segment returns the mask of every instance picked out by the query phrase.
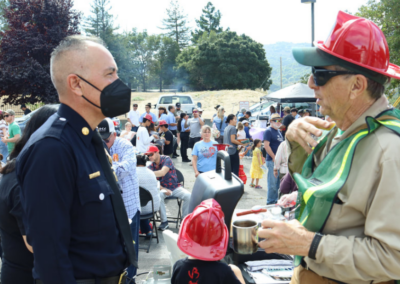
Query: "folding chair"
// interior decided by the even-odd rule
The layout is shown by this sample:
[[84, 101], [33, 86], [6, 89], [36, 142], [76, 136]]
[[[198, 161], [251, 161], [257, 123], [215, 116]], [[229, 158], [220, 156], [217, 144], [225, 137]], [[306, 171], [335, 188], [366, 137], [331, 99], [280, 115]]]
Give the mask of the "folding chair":
[[147, 206], [148, 202], [151, 202], [152, 208], [152, 213], [147, 214], [143, 215], [140, 215], [140, 220], [150, 219], [151, 222], [152, 220], [153, 226], [153, 232], [151, 236], [150, 235], [150, 240], [148, 246], [139, 246], [139, 249], [146, 249], [148, 254], [150, 249], [152, 239], [154, 236], [157, 240], [157, 243], [159, 243], [159, 239], [158, 235], [155, 215], [154, 204], [153, 198], [150, 192], [142, 187], [139, 187], [140, 193], [140, 199], [141, 207]]
[[[169, 200], [173, 199], [177, 200], [178, 208], [178, 213], [177, 217], [168, 217], [168, 221], [176, 224], [176, 228], [178, 228], [179, 227], [182, 220], [182, 211], [181, 213], [182, 200], [176, 197], [172, 196], [167, 196], [169, 197], [164, 198]], [[183, 188], [184, 186], [184, 179], [183, 175], [180, 171], [176, 169], [177, 176], [179, 184], [180, 182], [182, 186]]]

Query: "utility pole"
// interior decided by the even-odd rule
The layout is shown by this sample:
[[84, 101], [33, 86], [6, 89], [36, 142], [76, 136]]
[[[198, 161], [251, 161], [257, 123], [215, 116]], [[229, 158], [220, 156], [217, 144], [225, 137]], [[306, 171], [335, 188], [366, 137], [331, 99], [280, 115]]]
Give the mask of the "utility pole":
[[280, 57], [280, 84], [282, 90], [282, 57]]

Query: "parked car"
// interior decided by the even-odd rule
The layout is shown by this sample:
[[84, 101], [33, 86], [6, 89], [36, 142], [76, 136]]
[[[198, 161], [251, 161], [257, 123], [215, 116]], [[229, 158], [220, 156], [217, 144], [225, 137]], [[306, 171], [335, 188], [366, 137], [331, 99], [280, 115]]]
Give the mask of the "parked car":
[[[14, 122], [18, 124], [20, 126], [21, 132], [22, 134], [27, 122], [29, 121], [33, 114], [34, 114], [41, 108], [39, 108], [33, 111], [28, 114], [21, 117], [15, 118]], [[57, 111], [60, 105], [61, 104], [53, 104], [48, 106], [54, 107]]]
[[[193, 98], [189, 95], [184, 95], [170, 94], [168, 95], [163, 95], [159, 97], [157, 104], [155, 104], [155, 109], [157, 109], [161, 106], [163, 106], [168, 110], [169, 105], [173, 105], [175, 107], [176, 103], [181, 103], [181, 110], [185, 112], [190, 116], [188, 117], [192, 117], [192, 110], [197, 107], [201, 107], [201, 103], [199, 101], [195, 106]], [[158, 116], [158, 113], [155, 114]]]

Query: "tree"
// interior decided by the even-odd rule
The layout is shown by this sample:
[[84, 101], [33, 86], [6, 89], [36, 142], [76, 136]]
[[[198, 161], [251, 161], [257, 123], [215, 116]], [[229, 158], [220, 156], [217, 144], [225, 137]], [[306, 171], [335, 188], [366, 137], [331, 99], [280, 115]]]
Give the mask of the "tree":
[[5, 16], [5, 10], [9, 3], [9, 1], [7, 0], [0, 0], [0, 31], [5, 31], [5, 30], [7, 27], [6, 20], [4, 16]]
[[162, 37], [160, 41], [159, 49], [155, 56], [153, 64], [151, 69], [153, 74], [159, 78], [159, 87], [161, 92], [164, 84], [171, 84], [176, 75], [175, 66], [175, 60], [179, 53], [179, 45], [175, 41], [168, 37]]
[[143, 87], [143, 91], [147, 91], [147, 83], [149, 75], [155, 61], [155, 57], [160, 47], [161, 35], [148, 35], [147, 31], [143, 31], [142, 33], [138, 33], [134, 30], [129, 34], [128, 47], [130, 56], [132, 56], [133, 60], [133, 65], [135, 66], [136, 72]]
[[80, 14], [72, 10], [73, 4], [72, 0], [34, 0], [28, 1], [10, 0], [10, 5], [4, 10], [6, 22], [9, 28], [4, 32], [0, 33], [2, 40], [0, 44], [0, 95], [3, 99], [3, 103], [15, 104], [43, 102], [48, 103], [58, 102], [58, 95], [51, 81], [50, 74], [50, 55], [54, 48], [67, 36], [80, 33], [78, 27], [80, 18]]
[[170, 3], [170, 7], [166, 10], [167, 14], [167, 18], [162, 20], [163, 27], [160, 28], [168, 32], [165, 35], [169, 37], [175, 41], [179, 46], [181, 50], [187, 46], [189, 41], [189, 33], [190, 29], [187, 26], [187, 14], [186, 16], [181, 8], [180, 10], [179, 4], [177, 0], [172, 0]]
[[309, 77], [311, 76], [311, 73], [308, 73], [304, 74], [301, 78], [300, 76], [300, 80], [296, 83], [298, 83], [308, 84]]
[[[380, 0], [379, 2], [375, 0], [369, 0], [366, 5], [361, 6], [356, 14], [358, 16], [366, 18], [371, 20], [377, 24], [385, 35], [389, 47], [390, 53], [390, 61], [395, 64], [400, 65], [400, 28], [399, 30], [400, 22], [400, 1], [396, 0]], [[392, 89], [399, 85], [399, 80], [392, 80], [391, 84], [390, 89]]]
[[197, 46], [183, 50], [177, 58], [178, 70], [180, 75], [187, 78], [188, 82], [195, 88], [208, 90], [213, 89], [230, 89], [261, 88], [268, 89], [272, 82], [270, 79], [272, 69], [266, 59], [266, 54], [263, 46], [245, 35], [238, 36], [235, 32], [226, 31], [215, 35], [211, 32], [207, 40], [203, 35], [201, 42]]
[[93, 0], [90, 11], [91, 15], [86, 18], [85, 25], [85, 33], [88, 35], [96, 36], [102, 39], [110, 52], [113, 56], [116, 63], [119, 69], [119, 77], [129, 85], [134, 76], [132, 69], [131, 60], [128, 55], [127, 46], [128, 43], [127, 34], [118, 34], [115, 32], [119, 27], [114, 25], [114, 17], [111, 13], [112, 8], [110, 5], [110, 0]]
[[114, 39], [113, 36], [114, 31], [118, 29], [118, 27], [114, 27], [114, 17], [110, 12], [112, 8], [110, 5], [110, 0], [93, 0], [90, 13], [93, 14], [86, 18], [85, 26], [85, 30], [86, 34], [96, 36], [101, 38], [106, 44]]
[[199, 28], [192, 32], [192, 42], [196, 44], [198, 40], [201, 36], [202, 38], [203, 33], [207, 33], [207, 35], [212, 31], [219, 33], [223, 32], [223, 28], [220, 25], [221, 16], [222, 16], [219, 10], [215, 11], [215, 8], [211, 2], [208, 2], [204, 9], [202, 9], [203, 14], [201, 16], [199, 20], [196, 20], [196, 23]]

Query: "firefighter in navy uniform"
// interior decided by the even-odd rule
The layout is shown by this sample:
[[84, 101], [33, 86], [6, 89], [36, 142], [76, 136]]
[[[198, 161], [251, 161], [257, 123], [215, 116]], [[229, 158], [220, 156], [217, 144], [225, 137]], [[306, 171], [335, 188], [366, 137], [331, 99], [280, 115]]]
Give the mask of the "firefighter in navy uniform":
[[33, 275], [36, 283], [55, 284], [89, 283], [98, 284], [126, 284], [126, 268], [131, 264], [137, 266], [136, 254], [132, 241], [128, 219], [116, 178], [96, 127], [106, 117], [113, 117], [128, 112], [130, 103], [130, 89], [118, 79], [116, 65], [112, 56], [99, 39], [80, 36], [71, 36], [64, 39], [51, 55], [51, 73], [52, 81], [58, 93], [61, 104], [59, 109], [29, 140], [17, 160], [17, 175], [22, 190], [21, 201], [25, 214], [24, 221], [28, 243], [33, 247], [35, 257]]

